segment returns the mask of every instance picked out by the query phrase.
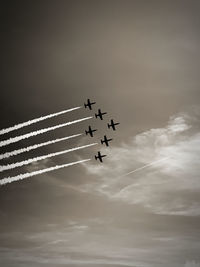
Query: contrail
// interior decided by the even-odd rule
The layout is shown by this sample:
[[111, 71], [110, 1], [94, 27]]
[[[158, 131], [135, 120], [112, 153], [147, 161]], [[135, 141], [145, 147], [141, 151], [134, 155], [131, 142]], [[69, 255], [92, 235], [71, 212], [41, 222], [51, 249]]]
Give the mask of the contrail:
[[78, 161], [66, 164], [61, 165], [57, 165], [53, 167], [48, 168], [36, 171], [28, 173], [20, 174], [16, 176], [11, 177], [7, 177], [0, 180], [0, 185], [4, 185], [8, 183], [13, 183], [11, 182], [17, 181], [34, 176], [45, 173], [56, 170], [67, 167], [82, 163], [88, 161], [92, 159], [86, 159], [84, 160]]
[[12, 169], [26, 165], [27, 165], [34, 162], [42, 160], [56, 156], [60, 155], [74, 151], [86, 148], [92, 146], [99, 144], [97, 143], [93, 143], [91, 144], [90, 144], [78, 147], [73, 148], [66, 150], [53, 153], [52, 153], [45, 155], [29, 159], [24, 161], [18, 162], [12, 164], [4, 165], [0, 166], [0, 172], [4, 172], [3, 171]]
[[2, 147], [10, 144], [13, 143], [19, 142], [20, 140], [29, 138], [33, 136], [38, 136], [36, 135], [42, 134], [46, 132], [48, 132], [56, 129], [70, 125], [93, 118], [92, 116], [88, 117], [87, 117], [80, 119], [65, 123], [56, 125], [51, 127], [46, 128], [35, 131], [19, 136], [14, 137], [6, 140], [1, 141], [0, 143], [0, 147]]
[[166, 161], [165, 160], [169, 159], [169, 157], [165, 157], [167, 158], [164, 158], [160, 160], [155, 161], [149, 164], [145, 165], [142, 167], [136, 169], [132, 171], [127, 173], [120, 177], [124, 177], [138, 171], [150, 166], [151, 166], [158, 163], [162, 161]]
[[76, 110], [82, 108], [81, 106], [73, 108], [66, 110], [64, 110], [60, 112], [54, 113], [44, 116], [31, 120], [30, 120], [26, 122], [20, 123], [11, 127], [0, 130], [0, 135], [2, 135], [18, 129], [25, 127], [38, 122], [54, 117], [58, 116], [62, 114]]
[[[155, 161], [149, 164], [145, 165], [142, 167], [136, 169], [128, 173], [127, 173], [120, 177], [118, 178], [122, 178], [133, 173], [141, 170], [147, 167], [154, 165], [158, 163], [166, 160], [170, 158], [171, 157], [167, 157], [165, 158], [164, 158], [160, 160]], [[120, 195], [120, 194], [126, 190], [128, 190], [126, 189], [132, 186], [132, 184], [130, 184], [126, 186], [121, 189], [120, 190], [120, 191], [111, 197], [116, 198]]]
[[3, 159], [7, 158], [21, 154], [25, 152], [28, 152], [35, 149], [52, 144], [63, 141], [69, 139], [77, 137], [82, 135], [82, 133], [78, 134], [66, 137], [53, 140], [42, 143], [37, 144], [20, 149], [9, 152], [3, 153], [5, 154], [0, 154], [0, 160]]

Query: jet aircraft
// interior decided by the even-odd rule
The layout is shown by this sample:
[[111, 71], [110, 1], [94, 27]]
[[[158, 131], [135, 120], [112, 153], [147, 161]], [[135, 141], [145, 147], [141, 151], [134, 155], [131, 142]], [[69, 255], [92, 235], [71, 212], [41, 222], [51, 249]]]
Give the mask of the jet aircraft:
[[87, 136], [89, 134], [92, 138], [94, 136], [93, 133], [94, 132], [98, 130], [96, 129], [92, 129], [90, 125], [88, 128], [88, 132], [86, 129], [85, 132]]
[[104, 135], [104, 139], [102, 140], [101, 138], [101, 143], [103, 146], [104, 142], [106, 146], [109, 146], [109, 141], [114, 140], [112, 139], [107, 139], [107, 137], [108, 136]]
[[110, 124], [108, 123], [107, 125], [110, 130], [110, 128], [111, 126], [114, 131], [116, 130], [116, 127], [114, 126], [121, 124], [117, 122], [118, 123], [114, 123], [113, 119], [112, 118]]
[[106, 155], [102, 155], [100, 151], [98, 151], [98, 155], [95, 155], [95, 159], [101, 161], [99, 162], [103, 162], [102, 158], [105, 157], [106, 157]]
[[92, 109], [92, 105], [96, 104], [96, 102], [90, 102], [90, 99], [87, 99], [87, 103], [84, 103], [85, 108], [87, 108], [88, 107], [91, 111]]
[[103, 119], [103, 115], [107, 114], [107, 112], [101, 112], [101, 109], [98, 109], [98, 113], [96, 114], [95, 112], [95, 117], [98, 118], [99, 117], [102, 121]]

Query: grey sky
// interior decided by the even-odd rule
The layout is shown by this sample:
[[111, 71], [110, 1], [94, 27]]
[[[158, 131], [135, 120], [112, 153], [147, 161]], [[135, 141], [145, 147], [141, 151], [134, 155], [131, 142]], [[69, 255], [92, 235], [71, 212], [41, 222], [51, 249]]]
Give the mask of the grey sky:
[[[200, 237], [199, 159], [200, 153], [199, 104], [200, 100], [199, 77], [200, 61], [199, 54], [200, 40], [199, 33], [200, 23], [199, 14], [200, 6], [199, 1], [156, 1], [152, 0], [114, 1], [34, 1], [6, 1], [1, 7], [1, 59], [2, 69], [0, 107], [1, 112], [0, 129], [4, 128], [48, 114], [81, 105], [89, 97], [97, 102], [95, 109], [100, 107], [107, 112], [106, 121], [113, 118], [121, 123], [116, 132], [106, 131], [106, 123], [93, 119], [89, 122], [84, 122], [12, 144], [1, 149], [1, 153], [62, 137], [83, 132], [89, 124], [98, 128], [95, 143], [105, 133], [114, 138], [111, 148], [102, 150], [108, 154], [104, 165], [99, 165], [92, 161], [86, 164], [41, 175], [5, 186], [0, 188], [0, 265], [7, 267], [36, 266], [86, 266], [177, 267], [200, 267], [199, 247]], [[91, 157], [101, 146], [60, 156], [1, 174], [0, 178]], [[2, 160], [1, 164], [9, 164], [50, 153], [90, 143], [91, 139], [80, 137], [55, 144], [9, 159]], [[88, 116], [95, 113], [81, 109], [2, 136], [0, 141], [21, 134]], [[167, 161], [120, 179], [122, 175], [144, 165], [169, 156]]]

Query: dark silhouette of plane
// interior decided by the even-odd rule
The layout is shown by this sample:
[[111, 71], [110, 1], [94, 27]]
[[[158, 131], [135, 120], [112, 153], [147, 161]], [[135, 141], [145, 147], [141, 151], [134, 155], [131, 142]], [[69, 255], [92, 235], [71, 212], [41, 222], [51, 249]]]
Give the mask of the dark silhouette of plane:
[[121, 124], [117, 122], [118, 123], [114, 123], [113, 119], [111, 119], [110, 125], [108, 122], [108, 125], [107, 123], [109, 130], [111, 126], [114, 131], [116, 130], [116, 127], [114, 126]]
[[99, 162], [103, 162], [102, 158], [107, 156], [105, 155], [103, 155], [99, 152], [101, 151], [98, 151], [98, 155], [96, 156], [95, 154], [95, 159], [101, 161]]
[[85, 108], [87, 108], [88, 107], [91, 111], [92, 109], [92, 105], [96, 104], [96, 102], [90, 102], [90, 99], [87, 99], [87, 103], [84, 103]]
[[107, 114], [107, 112], [101, 112], [101, 109], [98, 109], [98, 113], [96, 114], [95, 112], [95, 117], [98, 118], [99, 117], [102, 121], [103, 119], [103, 115]]
[[104, 139], [102, 140], [101, 138], [101, 143], [103, 146], [104, 142], [106, 146], [109, 146], [109, 141], [114, 140], [112, 139], [107, 139], [107, 137], [108, 136], [104, 135]]
[[86, 129], [85, 132], [87, 136], [89, 134], [92, 138], [93, 136], [93, 132], [97, 131], [97, 129], [92, 129], [90, 125], [88, 128], [88, 132]]

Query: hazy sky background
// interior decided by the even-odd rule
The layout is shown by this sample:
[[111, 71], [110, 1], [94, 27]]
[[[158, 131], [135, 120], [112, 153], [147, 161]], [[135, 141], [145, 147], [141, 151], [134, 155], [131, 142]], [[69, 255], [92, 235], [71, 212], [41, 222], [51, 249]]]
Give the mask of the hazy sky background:
[[[83, 137], [48, 146], [7, 160], [1, 161], [1, 165], [45, 154], [96, 141], [105, 133], [114, 140], [110, 149], [104, 149], [100, 146], [69, 154], [64, 155], [1, 174], [2, 178], [8, 176], [91, 157], [100, 149], [109, 155], [102, 166], [93, 160], [88, 164], [67, 168], [0, 187], [0, 265], [7, 267], [77, 266], [108, 267], [120, 266], [143, 267], [200, 267], [200, 179], [199, 175], [200, 141], [200, 98], [199, 81], [200, 58], [199, 53], [200, 5], [199, 1], [156, 1], [150, 0], [108, 1], [36, 1], [5, 1], [1, 5], [1, 76], [0, 83], [1, 89], [0, 106], [1, 116], [0, 129], [37, 117], [81, 105], [88, 97], [98, 102], [93, 112], [82, 109], [36, 124], [1, 137], [1, 140], [31, 131], [91, 115], [100, 107], [108, 113], [104, 122], [95, 119], [48, 133], [2, 148], [0, 152], [10, 151], [14, 149], [77, 133], [83, 132], [89, 124], [98, 128], [97, 138]], [[123, 175], [146, 164], [167, 157], [167, 160], [128, 176]], [[116, 132], [108, 131], [105, 124], [112, 117], [121, 123]]]

